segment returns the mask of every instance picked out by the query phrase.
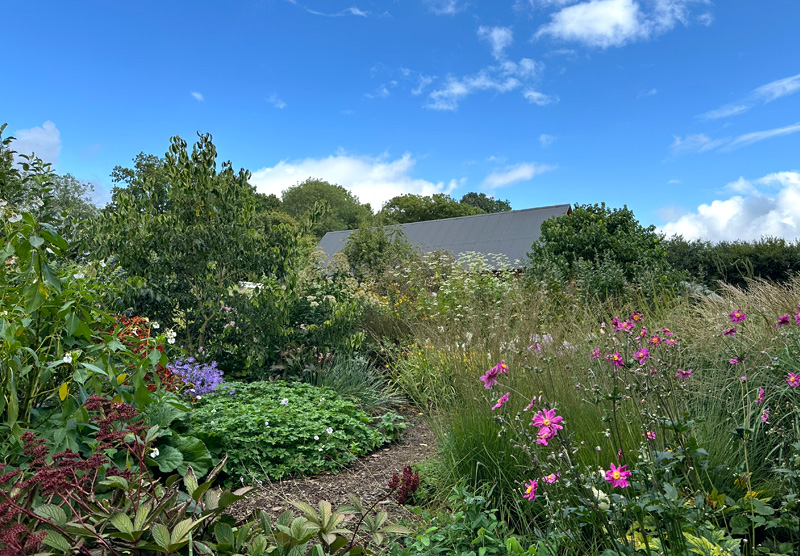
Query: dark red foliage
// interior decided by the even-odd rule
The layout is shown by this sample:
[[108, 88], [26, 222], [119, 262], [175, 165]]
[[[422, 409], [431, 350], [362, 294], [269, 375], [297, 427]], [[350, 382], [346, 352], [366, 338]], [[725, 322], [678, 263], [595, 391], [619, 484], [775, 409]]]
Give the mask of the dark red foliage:
[[387, 486], [394, 492], [398, 504], [403, 505], [406, 501], [408, 496], [417, 490], [419, 486], [419, 476], [418, 472], [412, 472], [411, 466], [406, 465], [402, 471], [402, 477], [395, 472]]

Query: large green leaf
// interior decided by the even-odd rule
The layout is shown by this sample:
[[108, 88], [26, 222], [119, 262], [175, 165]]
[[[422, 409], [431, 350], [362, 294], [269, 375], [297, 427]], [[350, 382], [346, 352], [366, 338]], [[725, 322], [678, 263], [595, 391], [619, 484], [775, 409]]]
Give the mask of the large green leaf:
[[181, 436], [175, 433], [167, 439], [167, 446], [178, 450], [182, 455], [182, 463], [176, 468], [180, 474], [185, 475], [190, 464], [198, 478], [205, 475], [213, 465], [212, 457], [209, 451], [203, 442], [197, 438], [186, 436]]
[[162, 445], [158, 447], [158, 455], [154, 458], [152, 458], [157, 464], [160, 471], [165, 472], [170, 472], [176, 470], [184, 464], [183, 454], [177, 449], [168, 445]]

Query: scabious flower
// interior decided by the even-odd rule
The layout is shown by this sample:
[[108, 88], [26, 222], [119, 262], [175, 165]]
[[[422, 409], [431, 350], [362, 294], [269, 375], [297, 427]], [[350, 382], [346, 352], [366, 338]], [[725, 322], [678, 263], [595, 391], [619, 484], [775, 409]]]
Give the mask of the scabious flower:
[[736, 323], [744, 321], [747, 317], [745, 312], [737, 309], [728, 315], [732, 323]]
[[787, 376], [786, 381], [788, 385], [792, 388], [797, 388], [800, 384], [800, 374], [796, 373], [789, 372]]
[[596, 359], [601, 357], [601, 350], [598, 348], [596, 348], [590, 353], [589, 358], [592, 359]]
[[726, 336], [734, 337], [736, 333], [736, 327], [732, 327], [723, 331], [723, 335]]
[[626, 464], [618, 467], [611, 463], [610, 468], [605, 474], [605, 480], [612, 485], [612, 488], [625, 488], [629, 486], [628, 479], [632, 474], [631, 472], [626, 469]]
[[606, 354], [605, 358], [613, 367], [618, 368], [623, 367], [625, 364], [622, 356], [619, 352], [610, 353]]
[[492, 408], [493, 411], [500, 408], [508, 401], [511, 392], [507, 392], [499, 398], [497, 402]]
[[692, 369], [687, 369], [685, 370], [679, 369], [676, 373], [676, 377], [685, 380], [691, 378], [692, 374]]
[[531, 479], [526, 486], [526, 490], [525, 493], [524, 498], [530, 501], [534, 501], [536, 499], [536, 495], [538, 487], [538, 481], [535, 479]]
[[648, 360], [650, 354], [648, 348], [644, 347], [634, 352], [634, 357], [639, 364], [642, 365]]
[[779, 328], [790, 324], [790, 317], [787, 313], [787, 315], [783, 315], [779, 317], [776, 325], [778, 329]]
[[479, 378], [485, 385], [485, 389], [490, 389], [497, 384], [497, 379], [499, 372], [493, 368], [486, 371], [484, 375]]
[[758, 391], [758, 395], [756, 401], [756, 403], [763, 403], [763, 402], [765, 398], [765, 392], [764, 388], [759, 388]]

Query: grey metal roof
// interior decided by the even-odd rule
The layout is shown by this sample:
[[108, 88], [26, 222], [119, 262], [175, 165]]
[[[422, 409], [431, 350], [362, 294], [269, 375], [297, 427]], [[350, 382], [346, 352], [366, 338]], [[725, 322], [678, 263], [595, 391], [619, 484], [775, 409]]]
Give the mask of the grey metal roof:
[[[524, 261], [526, 255], [530, 250], [533, 243], [539, 239], [541, 224], [550, 217], [560, 216], [570, 211], [570, 204], [552, 206], [411, 223], [398, 226], [412, 245], [424, 251], [447, 250], [454, 256], [467, 252], [504, 255], [509, 262]], [[327, 232], [318, 244], [318, 248], [330, 256], [342, 251], [352, 230]]]

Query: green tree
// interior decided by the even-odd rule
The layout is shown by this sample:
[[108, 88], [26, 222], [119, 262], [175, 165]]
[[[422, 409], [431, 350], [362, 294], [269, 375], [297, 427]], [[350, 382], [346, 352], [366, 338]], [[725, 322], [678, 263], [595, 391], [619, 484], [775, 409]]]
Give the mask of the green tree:
[[469, 192], [463, 196], [459, 202], [463, 204], [470, 205], [478, 208], [487, 213], [492, 213], [503, 212], [512, 210], [511, 206], [508, 200], [493, 199], [495, 197], [488, 196], [484, 193]]
[[230, 162], [224, 162], [218, 172], [216, 160], [217, 154], [210, 135], [201, 135], [190, 153], [183, 139], [175, 136], [163, 161], [143, 155], [137, 156], [135, 169], [123, 175], [128, 187], [115, 190], [113, 203], [102, 215], [97, 235], [97, 245], [101, 253], [117, 256], [117, 262], [133, 279], [135, 286], [133, 303], [137, 312], [179, 329], [185, 346], [191, 351], [203, 346], [210, 325], [219, 317], [224, 298], [243, 281], [257, 281], [265, 274], [281, 279], [292, 272], [296, 261], [298, 234], [284, 223], [272, 223], [255, 210], [259, 198], [248, 183], [249, 171], [234, 172]]
[[484, 213], [483, 209], [467, 204], [462, 204], [446, 194], [439, 193], [431, 196], [425, 196], [409, 194], [394, 197], [386, 203], [380, 212], [389, 222], [398, 224], [474, 215]]
[[344, 248], [344, 252], [352, 273], [357, 279], [362, 280], [368, 275], [379, 276], [387, 269], [395, 267], [410, 256], [413, 249], [400, 228], [395, 226], [383, 226], [382, 218], [378, 217], [375, 222], [366, 223], [357, 230], [351, 233]]
[[359, 199], [342, 186], [328, 183], [324, 180], [309, 179], [282, 192], [282, 203], [281, 210], [296, 219], [301, 219], [313, 212], [318, 202], [323, 202], [327, 205], [325, 214], [318, 218], [311, 231], [318, 239], [330, 231], [349, 230], [357, 228], [360, 222], [370, 218], [372, 214], [372, 210], [369, 204], [360, 204]]

